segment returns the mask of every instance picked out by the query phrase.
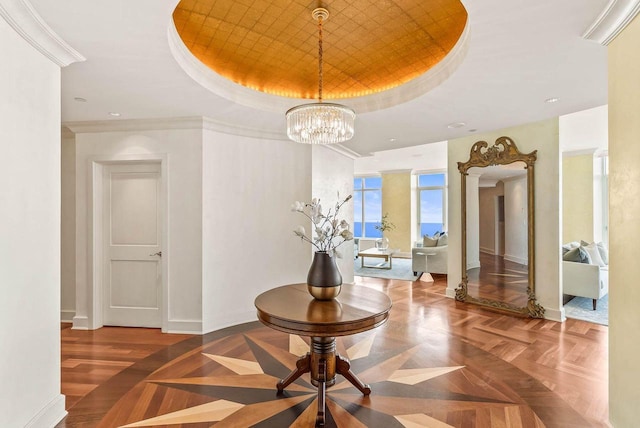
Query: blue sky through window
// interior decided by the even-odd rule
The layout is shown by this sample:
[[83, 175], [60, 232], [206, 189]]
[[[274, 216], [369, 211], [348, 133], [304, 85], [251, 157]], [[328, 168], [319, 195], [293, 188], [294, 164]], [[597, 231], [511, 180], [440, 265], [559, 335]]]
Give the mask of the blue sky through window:
[[381, 196], [381, 189], [382, 181], [381, 177], [368, 177], [364, 178], [358, 177], [354, 179], [354, 225], [353, 232], [355, 237], [382, 237], [381, 232], [375, 229], [376, 225], [380, 224], [382, 215]]

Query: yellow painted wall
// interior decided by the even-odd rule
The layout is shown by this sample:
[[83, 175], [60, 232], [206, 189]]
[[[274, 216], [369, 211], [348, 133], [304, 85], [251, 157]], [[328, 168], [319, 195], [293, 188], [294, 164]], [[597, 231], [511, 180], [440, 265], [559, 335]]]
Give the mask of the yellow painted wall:
[[402, 172], [386, 173], [382, 173], [382, 215], [388, 213], [388, 220], [395, 225], [395, 229], [384, 234], [390, 241], [389, 246], [394, 249], [399, 249], [404, 252], [410, 252], [412, 244], [411, 236], [411, 216], [412, 212], [411, 203], [411, 171]]
[[638, 356], [640, 352], [640, 287], [637, 282], [640, 277], [640, 264], [637, 257], [640, 232], [640, 30], [640, 17], [636, 17], [617, 37], [608, 47], [609, 111], [609, 130], [610, 192], [609, 207], [610, 222], [609, 237], [610, 241], [609, 330], [609, 404], [610, 421], [614, 427], [636, 427], [640, 418], [640, 370], [638, 366]]
[[593, 242], [594, 220], [594, 194], [593, 155], [589, 154], [563, 158], [562, 166], [563, 206], [563, 243], [583, 240], [589, 242]]

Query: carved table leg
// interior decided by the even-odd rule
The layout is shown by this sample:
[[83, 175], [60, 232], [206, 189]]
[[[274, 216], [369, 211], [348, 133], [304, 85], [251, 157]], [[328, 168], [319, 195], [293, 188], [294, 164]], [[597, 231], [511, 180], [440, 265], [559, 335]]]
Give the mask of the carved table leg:
[[327, 367], [326, 360], [323, 358], [319, 360], [317, 388], [318, 386], [318, 411], [316, 421], [316, 427], [323, 427], [325, 424], [325, 411], [326, 407], [325, 403], [326, 389], [326, 381]]
[[304, 374], [310, 372], [310, 364], [311, 358], [310, 353], [308, 353], [299, 359], [296, 363], [296, 369], [289, 374], [286, 378], [280, 380], [276, 385], [279, 394], [281, 394], [286, 387], [298, 378]]
[[352, 384], [361, 392], [366, 396], [371, 394], [371, 389], [369, 385], [361, 382], [350, 369], [350, 362], [345, 358], [339, 355], [336, 355], [336, 371], [340, 374]]

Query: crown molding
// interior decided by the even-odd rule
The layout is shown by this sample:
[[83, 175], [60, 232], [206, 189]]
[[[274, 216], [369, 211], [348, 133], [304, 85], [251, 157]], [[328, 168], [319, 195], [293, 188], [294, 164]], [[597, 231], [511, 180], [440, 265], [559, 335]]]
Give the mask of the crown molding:
[[62, 127], [61, 125], [61, 138], [64, 139], [70, 139], [75, 137], [75, 135], [68, 127], [63, 125]]
[[327, 145], [323, 146], [325, 147], [351, 159], [356, 159], [362, 157], [360, 154], [346, 147], [341, 144], [329, 144], [331, 145]]
[[378, 172], [381, 174], [411, 174], [413, 170], [411, 169], [393, 169], [391, 170], [382, 170]]
[[65, 67], [75, 62], [79, 62], [87, 60], [83, 56], [69, 45], [50, 28], [33, 7], [28, 0], [0, 0], [0, 14], [11, 27], [25, 40], [36, 49], [60, 67]]
[[588, 155], [595, 155], [595, 154], [597, 150], [596, 148], [588, 148], [586, 149], [581, 149], [562, 152], [562, 158], [566, 158], [579, 156]]
[[85, 133], [110, 132], [123, 132], [134, 131], [157, 130], [186, 129], [203, 129], [204, 125], [204, 117], [181, 117], [179, 118], [134, 119], [116, 120], [81, 121], [77, 122], [63, 122], [62, 125], [68, 127], [74, 134]]
[[242, 127], [237, 125], [232, 125], [204, 117], [203, 120], [203, 127], [204, 129], [216, 132], [233, 135], [260, 139], [279, 140], [283, 140], [290, 141], [284, 130], [282, 131], [266, 131], [262, 129], [246, 127]]
[[228, 124], [205, 117], [197, 116], [192, 117], [166, 118], [143, 119], [109, 120], [73, 122], [66, 122], [62, 125], [68, 128], [74, 133], [119, 132], [159, 130], [194, 129], [206, 130], [233, 135], [260, 139], [279, 140], [287, 140], [286, 134], [282, 132], [265, 131], [257, 128], [241, 127]]
[[585, 32], [582, 37], [586, 39], [595, 41], [606, 46], [629, 24], [640, 11], [640, 0], [610, 0], [601, 13], [594, 22]]

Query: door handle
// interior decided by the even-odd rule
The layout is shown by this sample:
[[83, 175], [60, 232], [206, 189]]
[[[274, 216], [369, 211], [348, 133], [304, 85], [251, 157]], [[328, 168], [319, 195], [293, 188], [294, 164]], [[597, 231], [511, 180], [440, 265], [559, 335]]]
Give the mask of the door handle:
[[148, 255], [150, 256], [157, 256], [162, 257], [162, 251], [160, 251], [153, 254]]

